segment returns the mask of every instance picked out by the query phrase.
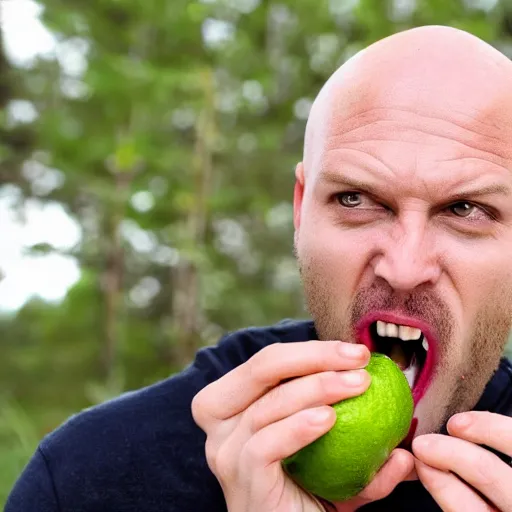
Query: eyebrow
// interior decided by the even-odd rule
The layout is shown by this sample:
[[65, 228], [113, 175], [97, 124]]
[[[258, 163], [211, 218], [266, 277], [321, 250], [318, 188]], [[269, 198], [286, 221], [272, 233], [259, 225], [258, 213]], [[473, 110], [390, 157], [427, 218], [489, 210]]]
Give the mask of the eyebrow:
[[319, 176], [320, 181], [326, 181], [332, 183], [346, 186], [366, 192], [371, 193], [375, 193], [374, 189], [375, 187], [365, 181], [356, 179], [334, 171], [327, 170], [323, 171], [320, 171]]
[[501, 184], [494, 184], [484, 187], [476, 188], [472, 189], [462, 190], [456, 193], [457, 196], [471, 196], [473, 197], [500, 194], [498, 195], [510, 195], [511, 191], [509, 187]]
[[[321, 180], [346, 186], [372, 194], [376, 194], [375, 190], [376, 186], [364, 181], [349, 177], [343, 174], [328, 170], [319, 172], [319, 177]], [[511, 195], [511, 190], [507, 185], [495, 183], [487, 186], [463, 189], [454, 193], [450, 194], [450, 198], [476, 197], [492, 195]]]

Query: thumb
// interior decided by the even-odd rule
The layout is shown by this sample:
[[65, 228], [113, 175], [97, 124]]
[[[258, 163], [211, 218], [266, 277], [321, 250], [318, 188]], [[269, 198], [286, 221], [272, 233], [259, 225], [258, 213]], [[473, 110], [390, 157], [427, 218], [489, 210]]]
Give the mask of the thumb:
[[359, 495], [345, 502], [334, 504], [336, 512], [353, 512], [365, 504], [385, 498], [392, 492], [399, 483], [407, 479], [411, 479], [411, 475], [414, 470], [414, 458], [412, 454], [405, 450], [401, 449], [395, 449], [370, 483]]

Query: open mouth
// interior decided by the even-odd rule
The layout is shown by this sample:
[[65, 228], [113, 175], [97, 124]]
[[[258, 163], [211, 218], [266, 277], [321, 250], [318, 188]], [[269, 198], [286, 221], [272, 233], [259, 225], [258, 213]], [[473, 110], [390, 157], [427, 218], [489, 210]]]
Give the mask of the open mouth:
[[383, 314], [375, 314], [367, 317], [358, 325], [357, 332], [359, 342], [363, 343], [373, 352], [383, 353], [389, 357], [400, 367], [408, 382], [412, 392], [415, 407], [427, 390], [431, 380], [435, 361], [436, 349], [436, 341], [429, 327], [421, 322], [410, 318], [400, 318], [395, 315]]
[[377, 321], [370, 325], [370, 334], [374, 347], [374, 351], [385, 354], [393, 360], [400, 368], [406, 377], [411, 389], [413, 389], [418, 379], [421, 370], [424, 366], [429, 348], [428, 342], [420, 329], [381, 321]]

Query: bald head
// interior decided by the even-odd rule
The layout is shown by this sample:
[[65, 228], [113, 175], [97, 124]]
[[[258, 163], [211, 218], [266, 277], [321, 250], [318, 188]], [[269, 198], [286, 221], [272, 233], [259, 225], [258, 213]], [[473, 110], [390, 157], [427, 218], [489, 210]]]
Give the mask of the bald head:
[[336, 70], [323, 87], [316, 99], [311, 110], [306, 129], [304, 151], [304, 170], [308, 172], [320, 164], [317, 160], [332, 129], [345, 122], [345, 129], [350, 129], [350, 119], [364, 112], [388, 109], [411, 111], [427, 116], [451, 117], [450, 121], [464, 124], [464, 119], [473, 119], [498, 126], [512, 123], [512, 62], [495, 48], [469, 33], [449, 27], [439, 26], [425, 26], [397, 33], [373, 44], [357, 54]]

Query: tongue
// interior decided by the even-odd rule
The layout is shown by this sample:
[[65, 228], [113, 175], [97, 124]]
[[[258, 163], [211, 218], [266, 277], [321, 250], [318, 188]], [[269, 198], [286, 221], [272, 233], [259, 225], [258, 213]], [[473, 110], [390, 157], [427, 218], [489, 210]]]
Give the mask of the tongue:
[[389, 356], [400, 368], [403, 372], [409, 365], [409, 361], [407, 356], [399, 343], [393, 343]]
[[412, 390], [415, 380], [420, 368], [419, 363], [416, 358], [416, 355], [413, 353], [410, 360], [403, 349], [399, 343], [393, 343], [389, 356], [393, 361], [397, 364], [404, 374]]

